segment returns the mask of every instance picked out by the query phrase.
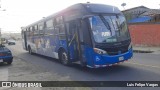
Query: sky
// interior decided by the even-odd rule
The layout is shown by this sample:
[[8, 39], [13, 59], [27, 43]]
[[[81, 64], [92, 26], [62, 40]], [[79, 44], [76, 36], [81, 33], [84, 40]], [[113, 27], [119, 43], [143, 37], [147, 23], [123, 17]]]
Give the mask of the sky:
[[[1, 4], [0, 13], [0, 26], [2, 33], [14, 33], [21, 32], [21, 27], [26, 26], [41, 19], [64, 9], [71, 5], [78, 3], [84, 3], [88, 2], [93, 3], [105, 4], [109, 5], [116, 6], [121, 10], [123, 10], [139, 6], [141, 6], [142, 5], [152, 9], [160, 9], [160, 0], [0, 0], [0, 6]], [[122, 3], [126, 3], [125, 9], [121, 6]], [[6, 11], [1, 11], [4, 9], [6, 9]]]

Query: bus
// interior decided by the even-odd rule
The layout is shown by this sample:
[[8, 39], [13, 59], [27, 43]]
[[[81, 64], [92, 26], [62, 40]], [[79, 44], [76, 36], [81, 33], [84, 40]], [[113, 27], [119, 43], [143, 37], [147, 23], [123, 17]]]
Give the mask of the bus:
[[129, 31], [127, 25], [127, 23], [123, 14], [117, 7], [108, 5], [101, 4], [83, 3], [80, 3], [73, 5], [57, 13], [51, 15], [40, 20], [25, 27], [22, 27], [22, 38], [23, 48], [29, 52], [31, 54], [35, 53], [60, 60], [62, 64], [67, 65], [69, 65], [73, 63], [78, 63], [83, 66], [86, 66], [91, 68], [95, 68], [111, 66], [128, 60], [132, 58], [133, 54], [132, 50], [131, 39]]

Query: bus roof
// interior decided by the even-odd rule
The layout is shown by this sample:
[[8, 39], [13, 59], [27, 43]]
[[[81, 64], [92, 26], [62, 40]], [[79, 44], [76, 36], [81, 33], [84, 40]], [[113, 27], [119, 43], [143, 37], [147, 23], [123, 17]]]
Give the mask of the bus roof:
[[61, 15], [65, 15], [65, 13], [68, 13], [74, 11], [77, 13], [80, 12], [78, 13], [82, 15], [79, 16], [90, 15], [96, 13], [101, 14], [99, 13], [104, 14], [109, 14], [107, 13], [112, 14], [117, 14], [122, 12], [117, 8], [118, 7], [103, 4], [99, 4], [87, 3], [77, 3], [79, 4], [75, 4], [57, 13], [53, 14], [38, 21], [27, 26], [25, 27], [31, 27], [29, 26], [35, 25], [43, 21], [48, 20], [54, 17]]

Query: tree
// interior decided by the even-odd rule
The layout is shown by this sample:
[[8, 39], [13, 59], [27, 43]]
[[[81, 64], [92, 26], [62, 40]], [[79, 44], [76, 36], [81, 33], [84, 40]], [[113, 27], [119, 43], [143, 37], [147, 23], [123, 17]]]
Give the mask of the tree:
[[125, 9], [124, 7], [126, 6], [126, 3], [122, 3], [121, 6]]

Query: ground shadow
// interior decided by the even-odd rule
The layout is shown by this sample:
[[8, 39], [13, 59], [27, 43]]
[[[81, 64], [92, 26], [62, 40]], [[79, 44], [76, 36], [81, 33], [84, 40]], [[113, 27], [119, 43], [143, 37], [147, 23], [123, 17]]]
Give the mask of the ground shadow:
[[[69, 66], [62, 65], [60, 61], [56, 59], [44, 56], [43, 55], [33, 54], [33, 56], [34, 56], [45, 59], [46, 60], [53, 62], [60, 65], [62, 67], [66, 68], [70, 68], [78, 70], [82, 72], [85, 72], [94, 74], [99, 75], [104, 74], [108, 73], [106, 74], [111, 73], [116, 73], [124, 71], [131, 69], [130, 67], [121, 65], [122, 64], [112, 66], [110, 67], [98, 68], [94, 68], [82, 67], [81, 65], [74, 63]], [[20, 55], [24, 55], [28, 54], [29, 55], [28, 53], [23, 53]], [[55, 67], [54, 69], [56, 70]]]

